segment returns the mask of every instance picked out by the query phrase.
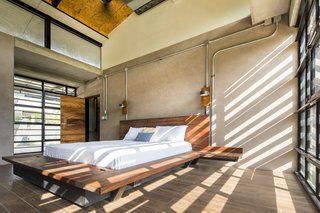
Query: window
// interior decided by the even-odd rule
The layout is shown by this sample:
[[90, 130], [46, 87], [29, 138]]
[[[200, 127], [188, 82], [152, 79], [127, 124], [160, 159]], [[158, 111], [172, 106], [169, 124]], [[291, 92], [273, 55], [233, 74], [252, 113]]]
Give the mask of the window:
[[44, 47], [44, 19], [14, 5], [7, 1], [0, 1], [0, 31], [4, 32], [11, 35], [31, 42]]
[[311, 70], [309, 66], [307, 66], [306, 73], [306, 101], [308, 101], [310, 99], [311, 95]]
[[312, 67], [312, 84], [313, 94], [320, 91], [320, 42], [318, 41], [312, 51], [312, 58], [311, 56], [312, 63], [311, 61]]
[[306, 85], [305, 76], [306, 72], [304, 69], [300, 76], [299, 81], [299, 107], [300, 107], [304, 106], [306, 98]]
[[84, 62], [93, 66], [101, 68], [100, 67], [100, 47], [90, 43], [83, 39], [67, 31], [66, 31], [54, 24], [51, 24], [51, 49], [55, 51], [70, 57]]
[[305, 127], [306, 123], [305, 125], [305, 113], [304, 111], [300, 113], [299, 114], [299, 148], [302, 148], [300, 149], [305, 150], [305, 146], [306, 142], [305, 133], [306, 132]]
[[14, 91], [14, 102], [15, 106], [14, 111], [14, 117], [15, 121], [14, 128], [14, 153], [17, 154], [23, 153], [42, 152], [45, 145], [56, 143], [60, 143], [60, 95], [67, 95], [76, 96], [76, 89], [62, 85], [19, 76], [15, 76], [14, 80], [15, 84]]
[[305, 158], [303, 156], [299, 155], [299, 172], [304, 178], [305, 176]]
[[101, 69], [101, 48], [102, 44], [64, 24], [24, 3], [21, 1], [8, 1], [2, 0], [0, 3], [0, 31], [33, 43], [40, 46], [45, 47], [72, 58], [96, 67]]
[[316, 106], [312, 106], [314, 107], [308, 109], [307, 112], [307, 126], [306, 130], [307, 134], [307, 138], [306, 142], [307, 146], [307, 152], [315, 156], [316, 154], [316, 116]]
[[307, 30], [308, 38], [310, 41], [316, 29], [316, 7], [315, 0], [314, 2], [311, 6], [311, 8], [308, 19], [307, 20]]
[[300, 40], [299, 41], [299, 63], [301, 64], [305, 56], [306, 50], [306, 33], [305, 29], [303, 29]]
[[307, 163], [307, 181], [311, 187], [315, 192], [316, 189], [316, 168], [312, 163], [308, 162]]
[[298, 116], [298, 145], [297, 149], [298, 153], [298, 170], [296, 174], [300, 177], [299, 180], [301, 180], [307, 188], [307, 191], [317, 197], [320, 203], [320, 130], [320, 30], [318, 26], [320, 17], [319, 15], [320, 1], [303, 1], [302, 4], [306, 6], [304, 11], [302, 11], [299, 23], [299, 28], [297, 37], [297, 41], [299, 41], [299, 47], [298, 52], [300, 65], [297, 71], [299, 95], [298, 100], [299, 105]]
[[320, 128], [320, 104], [317, 105], [318, 109], [317, 116], [318, 116], [317, 123], [317, 128], [318, 132], [317, 130], [318, 135], [317, 142], [318, 155], [318, 159], [320, 159], [320, 130], [319, 132]]

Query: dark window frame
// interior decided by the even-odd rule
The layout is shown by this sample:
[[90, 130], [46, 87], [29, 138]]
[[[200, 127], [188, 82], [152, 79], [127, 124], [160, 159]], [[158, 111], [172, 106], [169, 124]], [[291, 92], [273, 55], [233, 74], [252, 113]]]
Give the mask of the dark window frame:
[[51, 33], [50, 32], [51, 30], [50, 23], [52, 23], [69, 32], [93, 44], [99, 47], [103, 47], [101, 43], [82, 33], [57, 20], [50, 16], [40, 11], [21, 1], [11, 0], [6, 0], [9, 2], [17, 6], [30, 12], [39, 17], [43, 18], [45, 21], [45, 47], [49, 48], [50, 50], [50, 43], [51, 39], [50, 37]]
[[[298, 152], [297, 159], [297, 175], [299, 180], [307, 190], [307, 191], [313, 199], [312, 200], [320, 207], [320, 139], [320, 91], [316, 91], [315, 84], [316, 86], [315, 77], [315, 64], [316, 57], [315, 53], [317, 44], [320, 43], [320, 30], [319, 26], [320, 18], [320, 0], [313, 0], [310, 4], [305, 0], [303, 0], [301, 4], [298, 21], [299, 25], [298, 33], [296, 39], [299, 43], [298, 48], [298, 53], [299, 67], [296, 73], [298, 80], [298, 97], [299, 109], [297, 110], [298, 116], [298, 146], [295, 150]], [[316, 146], [315, 154], [308, 150], [312, 137], [308, 140], [307, 136], [308, 132], [307, 121], [308, 113], [313, 114], [312, 110], [315, 110], [316, 116], [314, 119], [310, 118], [312, 123], [310, 125], [309, 129], [311, 134], [315, 134]], [[310, 184], [308, 180], [309, 176], [308, 167], [311, 163], [316, 168], [315, 179], [316, 184], [314, 189]], [[309, 18], [313, 8], [315, 8], [316, 21], [313, 33], [308, 35]], [[304, 112], [305, 126], [304, 132], [305, 138], [305, 149], [300, 148], [301, 144], [300, 135], [301, 131], [300, 124], [302, 117], [302, 112]], [[306, 37], [305, 44], [305, 50], [302, 54], [300, 43], [303, 34], [304, 32]], [[301, 78], [302, 74], [305, 79], [304, 85], [306, 90], [300, 91]], [[300, 171], [301, 169], [300, 160], [304, 160], [305, 169], [304, 172], [304, 178]], [[307, 87], [308, 73], [310, 78], [310, 88]], [[305, 96], [305, 101], [300, 101], [302, 94], [303, 91]], [[315, 128], [311, 127], [315, 124]]]
[[[76, 36], [84, 41], [94, 45], [94, 46], [98, 47], [97, 52], [96, 51], [98, 57], [97, 60], [99, 60], [99, 65], [97, 64], [94, 65], [89, 63], [83, 62], [85, 63], [98, 68], [102, 68], [102, 51], [101, 47], [103, 46], [101, 42], [99, 42], [96, 40], [65, 24], [54, 18], [40, 11], [21, 1], [17, 0], [5, 0], [8, 2], [18, 7], [19, 8], [29, 12], [42, 19], [43, 19], [44, 25], [44, 40], [43, 47], [44, 47], [51, 50], [51, 46], [52, 40], [54, 37], [51, 32], [51, 28], [52, 24], [53, 24], [65, 31], [70, 33]], [[73, 58], [79, 61], [79, 59], [75, 57], [70, 57]]]
[[[74, 87], [69, 86], [58, 83], [53, 82], [39, 79], [25, 76], [23, 75], [15, 75], [15, 77], [18, 77], [30, 80], [33, 80], [41, 82], [41, 89], [33, 88], [31, 88], [27, 86], [19, 85], [15, 85], [15, 87], [19, 87], [19, 88], [37, 91], [41, 91], [41, 98], [42, 104], [41, 102], [41, 107], [37, 106], [27, 106], [26, 104], [26, 107], [36, 108], [37, 109], [41, 109], [41, 122], [34, 122], [32, 123], [28, 122], [14, 121], [14, 124], [26, 124], [41, 125], [41, 140], [31, 141], [14, 141], [14, 143], [35, 142], [41, 142], [41, 151], [39, 152], [34, 152], [16, 153], [15, 155], [30, 153], [40, 153], [44, 151], [44, 146], [46, 142], [61, 140], [61, 138], [59, 139], [46, 139], [46, 134], [45, 127], [48, 126], [60, 126], [60, 124], [50, 124], [46, 123], [45, 115], [46, 115], [45, 109], [56, 109], [60, 110], [60, 107], [56, 107], [46, 106], [45, 104], [46, 98], [46, 94], [60, 95], [61, 96], [65, 95], [77, 97], [77, 89]], [[45, 90], [45, 83], [48, 83], [56, 85], [65, 87], [65, 94], [61, 93], [53, 92]], [[74, 90], [74, 94], [70, 95], [68, 95], [68, 88], [70, 88]], [[16, 104], [13, 106], [20, 106], [20, 104]]]
[[[310, 42], [314, 39], [313, 38], [318, 30], [319, 20], [318, 18], [319, 14], [319, 9], [317, 8], [318, 4], [318, 0], [313, 0], [311, 4], [309, 6], [308, 12], [306, 18], [306, 25], [307, 37], [307, 41], [309, 41], [307, 44], [307, 46], [311, 45], [309, 43]], [[311, 13], [314, 8], [315, 10], [315, 24], [314, 29], [311, 30], [311, 34], [308, 34], [309, 20]]]

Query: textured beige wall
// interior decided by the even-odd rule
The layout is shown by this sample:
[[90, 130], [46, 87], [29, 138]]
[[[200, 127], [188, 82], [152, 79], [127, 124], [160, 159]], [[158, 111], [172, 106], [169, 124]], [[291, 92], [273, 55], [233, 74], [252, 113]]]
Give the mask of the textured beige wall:
[[13, 37], [0, 32], [0, 45], [1, 49], [0, 60], [0, 95], [1, 99], [0, 104], [0, 116], [1, 120], [0, 124], [0, 164], [4, 164], [5, 162], [1, 160], [2, 156], [8, 156], [13, 155], [13, 131], [14, 125], [13, 127], [14, 120], [13, 122], [14, 111], [13, 89], [14, 67], [14, 39]]
[[97, 80], [95, 79], [91, 81], [86, 83], [86, 84], [77, 88], [77, 96], [80, 97], [87, 97], [99, 95], [102, 96], [102, 80]]
[[[244, 156], [237, 164], [238, 166], [271, 170], [286, 171], [294, 171], [296, 164], [296, 154], [293, 149], [296, 145], [296, 117], [294, 113], [297, 107], [297, 84], [294, 74], [296, 68], [297, 54], [297, 47], [294, 42], [296, 29], [287, 27], [287, 18], [281, 22], [278, 31], [274, 37], [255, 43], [219, 53], [214, 61], [216, 74], [214, 91], [216, 98], [215, 117], [216, 129], [214, 133], [214, 145], [221, 146], [236, 146], [244, 148]], [[203, 114], [203, 110], [200, 106], [199, 90], [204, 84], [205, 55], [203, 47], [168, 58], [139, 66], [128, 71], [128, 85], [129, 119], [175, 116], [197, 114]], [[125, 97], [124, 72], [108, 76], [108, 98], [109, 120], [101, 122], [101, 139], [117, 139], [119, 121], [125, 119], [118, 105]], [[170, 47], [106, 70], [105, 73], [123, 70], [127, 66], [134, 65], [174, 51], [237, 31], [251, 26], [250, 19], [248, 18], [226, 26]], [[274, 32], [275, 26], [260, 27], [210, 44], [210, 57], [218, 50], [270, 35]], [[210, 60], [210, 71], [212, 67], [212, 60]]]
[[120, 107], [119, 109], [119, 104], [124, 100], [125, 94], [125, 77], [124, 73], [120, 73], [122, 74], [119, 74], [108, 77], [108, 120], [106, 121], [102, 121], [101, 126], [101, 131], [100, 135], [102, 139], [118, 139], [119, 133], [119, 121], [125, 119], [125, 117], [122, 113]]
[[[128, 71], [128, 90], [129, 112], [128, 119], [150, 118], [198, 114], [203, 114], [204, 111], [200, 104], [199, 90], [204, 86], [205, 72], [204, 68], [205, 56], [204, 48], [200, 48], [193, 51], [188, 52], [156, 62], [137, 67]], [[101, 139], [118, 139], [119, 121], [125, 119], [125, 116], [121, 114], [121, 110], [118, 105], [125, 99], [125, 72], [120, 73], [108, 76], [108, 113], [109, 117], [107, 121], [101, 121]]]
[[149, 118], [175, 116], [179, 116], [202, 113], [204, 111], [201, 106], [200, 103], [199, 91], [204, 84], [205, 74], [204, 61], [205, 53], [203, 48], [200, 48], [193, 51], [187, 52], [177, 56], [162, 60], [156, 63], [147, 64], [147, 65], [136, 68], [128, 72], [128, 98], [130, 105], [129, 119]]
[[223, 52], [216, 57], [215, 63], [216, 77], [215, 81], [216, 101], [216, 130], [214, 136], [214, 141], [217, 146], [235, 146], [244, 148], [244, 155], [240, 162], [237, 163], [238, 166], [271, 170], [286, 171], [294, 171], [296, 164], [296, 153], [294, 150], [297, 141], [296, 134], [296, 116], [294, 113], [297, 108], [297, 83], [295, 77], [297, 54], [297, 46], [294, 42], [296, 29], [287, 27], [287, 21], [285, 20], [280, 24], [278, 33], [272, 38], [239, 48]]
[[[119, 74], [108, 77], [108, 88], [107, 86], [108, 92], [108, 120], [100, 120], [100, 139], [105, 140], [118, 139], [119, 125], [119, 121], [125, 119], [125, 116], [122, 115], [119, 105], [124, 99], [125, 95], [125, 77], [124, 73]], [[103, 114], [103, 83], [102, 79], [98, 80], [93, 80], [78, 88], [77, 93], [78, 97], [82, 97], [82, 98], [99, 95], [101, 97], [100, 106], [100, 118]]]

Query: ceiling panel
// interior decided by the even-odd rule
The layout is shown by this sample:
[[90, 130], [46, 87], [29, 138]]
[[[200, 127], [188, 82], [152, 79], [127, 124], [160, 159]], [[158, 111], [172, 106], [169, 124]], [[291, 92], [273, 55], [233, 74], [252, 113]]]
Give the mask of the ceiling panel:
[[[114, 29], [123, 21], [133, 12], [122, 0], [113, 0], [105, 6], [101, 0], [61, 0], [57, 7], [57, 9], [63, 12], [96, 31], [105, 36], [107, 36]], [[56, 0], [42, 0], [52, 6]]]

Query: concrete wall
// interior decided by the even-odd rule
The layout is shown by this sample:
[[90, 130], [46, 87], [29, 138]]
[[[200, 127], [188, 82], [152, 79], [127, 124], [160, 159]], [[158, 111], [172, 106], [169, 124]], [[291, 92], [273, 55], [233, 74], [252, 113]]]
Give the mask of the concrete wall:
[[1, 99], [0, 104], [0, 119], [1, 117], [0, 128], [0, 164], [4, 164], [5, 162], [1, 160], [2, 157], [5, 156], [13, 155], [13, 131], [14, 127], [13, 125], [14, 109], [13, 90], [14, 68], [14, 38], [10, 36], [0, 32], [0, 48], [1, 52], [0, 57], [0, 95]]
[[244, 156], [237, 165], [244, 168], [254, 168], [283, 171], [294, 171], [296, 166], [296, 152], [294, 151], [297, 141], [296, 116], [294, 113], [297, 108], [297, 80], [294, 78], [297, 67], [297, 44], [293, 43], [295, 39], [295, 28], [287, 28], [287, 19], [280, 24], [278, 33], [272, 38], [250, 45], [224, 52], [216, 56], [215, 63], [216, 76], [215, 83], [216, 106], [215, 108], [216, 128], [214, 136], [214, 141], [217, 146], [235, 146], [244, 148]]
[[180, 0], [176, 1], [166, 1], [162, 3], [155, 8], [148, 11], [139, 16], [133, 13], [115, 29], [109, 35], [109, 40], [104, 41], [103, 52], [103, 69], [105, 69], [150, 53], [191, 38], [244, 18], [250, 16], [249, 0], [200, 0]]
[[[275, 36], [255, 43], [219, 53], [214, 61], [210, 60], [210, 71], [214, 62], [216, 74], [214, 92], [215, 96], [214, 123], [213, 145], [243, 147], [245, 154], [237, 166], [282, 171], [295, 171], [296, 155], [293, 149], [296, 145], [296, 117], [294, 113], [297, 107], [297, 83], [294, 75], [297, 65], [297, 47], [294, 42], [296, 30], [287, 26], [287, 19], [283, 19]], [[202, 47], [172, 57], [139, 66], [128, 70], [128, 85], [129, 119], [163, 117], [185, 115], [203, 114], [203, 109], [200, 105], [199, 89], [204, 86], [205, 60], [204, 48]], [[118, 105], [125, 97], [125, 75], [123, 71], [108, 77], [108, 101], [109, 121], [101, 121], [101, 139], [118, 139], [119, 121], [125, 119]], [[251, 26], [250, 18], [240, 21], [198, 36], [156, 52], [127, 62], [109, 69], [104, 72], [109, 73], [122, 70], [126, 67], [151, 60], [158, 56], [198, 44], [207, 40], [221, 37], [228, 34]], [[275, 25], [270, 25], [257, 28], [210, 44], [209, 52], [211, 57], [218, 50], [270, 35], [275, 31]], [[93, 88], [93, 83], [86, 85]]]

